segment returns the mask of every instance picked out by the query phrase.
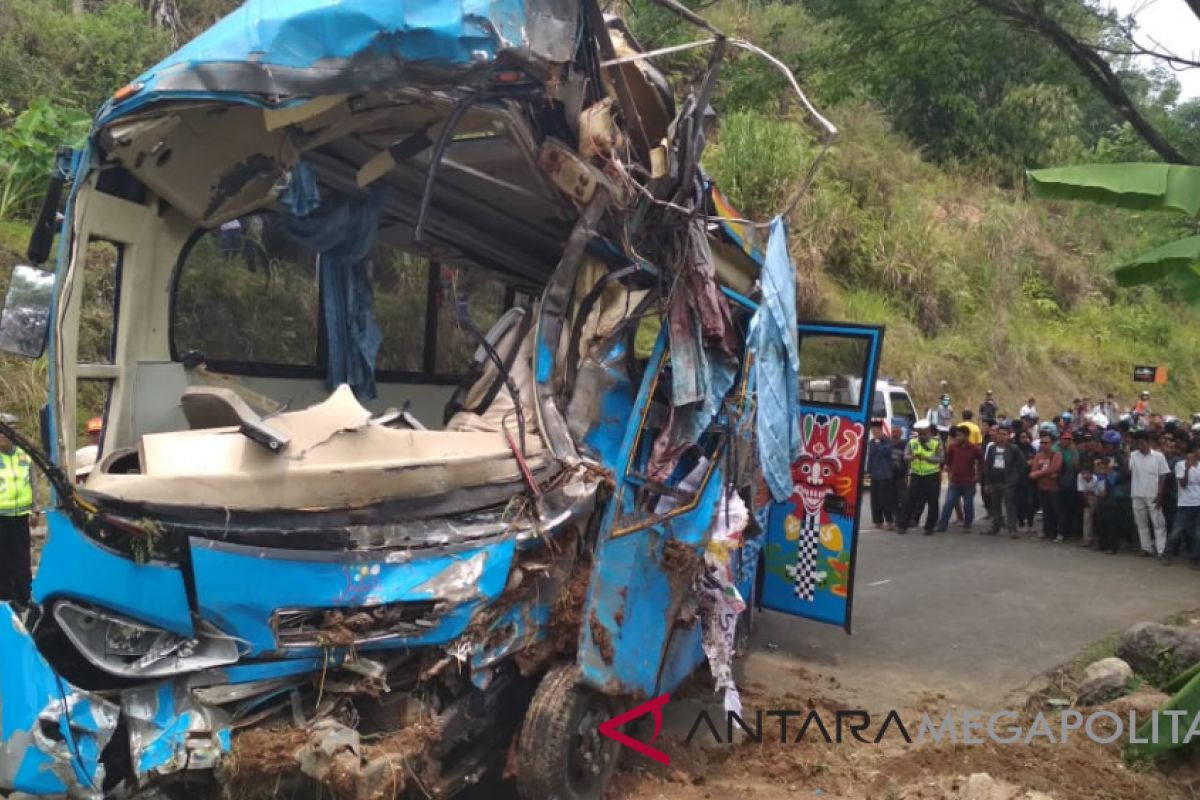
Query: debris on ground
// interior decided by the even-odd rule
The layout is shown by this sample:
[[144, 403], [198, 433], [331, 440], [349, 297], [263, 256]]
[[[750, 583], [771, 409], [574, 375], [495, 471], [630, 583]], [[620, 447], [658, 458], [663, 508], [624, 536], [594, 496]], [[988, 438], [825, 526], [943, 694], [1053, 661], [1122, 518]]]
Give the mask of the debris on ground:
[[[1035, 743], [1006, 745], [990, 742], [979, 745], [914, 742], [921, 711], [926, 709], [897, 710], [914, 739], [913, 745], [890, 734], [877, 745], [852, 741], [848, 736], [842, 744], [828, 743], [810, 732], [801, 742], [781, 743], [777, 731], [764, 723], [762, 743], [715, 744], [699, 735], [689, 744], [677, 737], [661, 737], [658, 743], [671, 757], [671, 766], [663, 768], [627, 757], [608, 797], [612, 800], [689, 800], [693, 798], [739, 797], [748, 800], [1074, 800], [1078, 798], [1154, 798], [1158, 800], [1192, 800], [1189, 785], [1200, 791], [1200, 770], [1135, 770], [1125, 763], [1119, 744], [1099, 745], [1082, 735], [1070, 737], [1066, 744]], [[811, 695], [777, 695], [754, 686], [742, 694], [746, 709], [817, 709], [829, 726], [846, 703], [823, 696], [824, 677], [814, 673], [809, 680]], [[1151, 702], [1150, 692], [1138, 692], [1102, 708], [1117, 708], [1119, 703]], [[931, 704], [946, 712], [944, 701]]]
[[436, 726], [429, 720], [417, 721], [395, 732], [371, 740], [337, 720], [326, 718], [315, 723], [307, 729], [290, 726], [248, 729], [235, 738], [229, 771], [228, 796], [240, 798], [276, 797], [284, 790], [297, 788], [296, 780], [297, 770], [334, 797], [352, 800], [381, 800], [397, 796], [405, 787], [410, 776], [420, 777], [428, 767], [423, 755], [438, 738]]
[[1111, 711], [1123, 719], [1128, 719], [1131, 713], [1135, 713], [1138, 719], [1149, 719], [1152, 713], [1162, 708], [1171, 697], [1163, 692], [1151, 689], [1143, 689], [1125, 696], [1117, 698], [1103, 705], [1103, 709]]
[[241, 732], [233, 741], [232, 755], [228, 763], [228, 785], [231, 797], [248, 798], [273, 795], [282, 780], [295, 772], [298, 755], [308, 741], [308, 735], [305, 731], [289, 726], [271, 728], [252, 728]]

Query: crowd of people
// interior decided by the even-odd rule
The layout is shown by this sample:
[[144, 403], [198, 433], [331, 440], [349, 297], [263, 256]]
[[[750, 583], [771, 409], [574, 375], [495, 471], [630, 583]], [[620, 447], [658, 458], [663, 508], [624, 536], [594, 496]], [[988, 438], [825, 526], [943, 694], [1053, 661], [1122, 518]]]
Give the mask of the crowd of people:
[[954, 518], [966, 533], [975, 526], [975, 494], [981, 491], [987, 524], [981, 532], [1020, 538], [1022, 531], [1040, 540], [1056, 543], [1072, 542], [1112, 555], [1125, 548], [1169, 564], [1186, 550], [1192, 569], [1200, 569], [1200, 412], [1186, 422], [1154, 411], [1145, 390], [1128, 409], [1120, 407], [1111, 393], [1094, 406], [1086, 396], [1074, 400], [1070, 408], [1043, 420], [1032, 397], [1013, 419], [1003, 414], [990, 390], [975, 414], [970, 408], [957, 415], [947, 394], [914, 426], [911, 435], [881, 419], [872, 420], [866, 467], [871, 481], [871, 512], [876, 526], [902, 534], [922, 523], [926, 535], [947, 531]]

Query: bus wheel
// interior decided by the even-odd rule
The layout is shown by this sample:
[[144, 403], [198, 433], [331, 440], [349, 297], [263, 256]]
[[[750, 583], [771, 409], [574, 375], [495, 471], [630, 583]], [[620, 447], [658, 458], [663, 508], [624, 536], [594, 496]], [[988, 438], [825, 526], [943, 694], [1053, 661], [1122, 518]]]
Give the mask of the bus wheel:
[[617, 713], [613, 699], [580, 684], [574, 664], [555, 667], [543, 677], [525, 716], [519, 739], [516, 778], [518, 793], [523, 800], [600, 800], [615, 770], [620, 750], [619, 743], [600, 734], [598, 727]]

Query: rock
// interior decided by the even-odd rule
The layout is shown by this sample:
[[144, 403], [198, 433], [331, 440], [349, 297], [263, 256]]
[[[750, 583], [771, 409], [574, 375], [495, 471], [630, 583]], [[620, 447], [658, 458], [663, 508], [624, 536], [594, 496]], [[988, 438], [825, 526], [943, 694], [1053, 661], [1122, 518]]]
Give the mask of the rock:
[[957, 791], [947, 796], [953, 800], [1055, 800], [1053, 796], [1034, 791], [1026, 791], [1011, 783], [997, 780], [987, 773], [973, 773], [965, 781], [960, 781]]
[[1017, 793], [1011, 785], [997, 781], [987, 773], [973, 773], [968, 779], [957, 795], [959, 800], [1015, 800]]
[[1097, 704], [1124, 695], [1127, 687], [1134, 676], [1134, 672], [1130, 664], [1120, 658], [1111, 657], [1102, 659], [1091, 664], [1086, 669], [1076, 694], [1077, 703], [1084, 706]]
[[1168, 680], [1200, 661], [1200, 629], [1187, 628], [1150, 623], [1139, 623], [1124, 633], [1117, 649], [1117, 655], [1123, 659], [1138, 673], [1146, 676], [1155, 682]]
[[1123, 719], [1127, 720], [1130, 712], [1134, 711], [1139, 719], [1148, 719], [1153, 712], [1160, 709], [1170, 699], [1169, 695], [1150, 689], [1143, 689], [1127, 696], [1118, 698], [1105, 706], [1107, 710], [1111, 710]]

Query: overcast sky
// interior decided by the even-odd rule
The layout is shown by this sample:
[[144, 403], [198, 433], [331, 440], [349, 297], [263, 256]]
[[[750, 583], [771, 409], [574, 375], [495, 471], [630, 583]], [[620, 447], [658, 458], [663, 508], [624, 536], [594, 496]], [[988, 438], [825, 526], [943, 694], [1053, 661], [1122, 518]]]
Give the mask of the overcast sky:
[[[1123, 15], [1135, 13], [1139, 24], [1137, 41], [1150, 48], [1152, 39], [1176, 55], [1200, 61], [1200, 22], [1187, 6], [1184, 0], [1106, 0], [1107, 4]], [[1200, 97], [1200, 68], [1175, 73], [1181, 85], [1183, 98]]]

